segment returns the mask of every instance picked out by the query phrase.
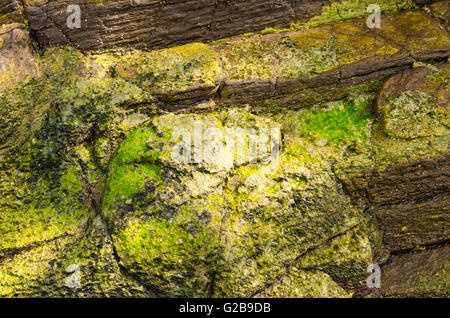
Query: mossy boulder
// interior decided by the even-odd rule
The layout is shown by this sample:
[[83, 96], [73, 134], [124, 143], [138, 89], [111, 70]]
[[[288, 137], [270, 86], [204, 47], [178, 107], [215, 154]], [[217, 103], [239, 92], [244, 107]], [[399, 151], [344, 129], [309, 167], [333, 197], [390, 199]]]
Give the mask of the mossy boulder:
[[85, 232], [72, 235], [67, 234], [57, 238], [43, 242], [39, 242], [33, 247], [24, 248], [20, 254], [3, 256], [0, 262], [0, 276], [2, 280], [0, 287], [0, 297], [124, 297], [129, 296], [151, 297], [152, 295], [122, 272], [117, 263], [111, 242], [101, 221], [97, 219], [91, 229]]
[[[272, 0], [255, 0], [223, 2], [218, 3], [214, 0], [192, 0], [181, 2], [160, 2], [156, 3], [100, 0], [83, 2], [81, 26], [82, 30], [71, 29], [66, 25], [67, 13], [60, 8], [66, 4], [61, 0], [56, 0], [48, 6], [44, 0], [23, 0], [22, 4], [30, 27], [41, 47], [60, 45], [75, 45], [85, 51], [121, 47], [129, 47], [147, 50], [178, 46], [193, 42], [215, 40], [250, 32], [255, 32], [288, 28], [302, 28], [339, 22], [346, 19], [361, 18], [368, 15], [365, 8], [370, 4], [378, 4], [383, 12], [392, 12], [408, 6], [412, 1], [404, 0], [333, 0], [329, 1], [313, 0], [306, 2], [278, 2], [274, 4]], [[121, 14], [121, 23], [113, 23], [110, 18], [116, 14], [119, 7]], [[15, 0], [2, 0], [8, 2], [15, 2]]]
[[[344, 146], [350, 143], [364, 143], [369, 117], [358, 117], [344, 125], [340, 136], [332, 138], [333, 128], [322, 125], [323, 133], [318, 136], [307, 136], [304, 129], [312, 122], [305, 119], [311, 111], [274, 117], [262, 117], [241, 109], [230, 109], [225, 111], [203, 115], [188, 114], [157, 117], [132, 133], [122, 144], [110, 166], [102, 214], [106, 217], [113, 228], [115, 246], [122, 262], [145, 286], [163, 296], [250, 296], [261, 291], [282, 276], [297, 257], [360, 224], [366, 219], [363, 202], [351, 201], [342, 190], [334, 175], [329, 160], [341, 157]], [[278, 166], [267, 163], [238, 162], [240, 154], [225, 146], [225, 135], [237, 127], [252, 129], [258, 134], [264, 129], [281, 128], [283, 135], [283, 149]], [[203, 127], [203, 156], [211, 143], [224, 144], [218, 161], [193, 163], [195, 155], [195, 140], [173, 137], [174, 130], [189, 132], [191, 137], [196, 135], [195, 124]], [[348, 112], [364, 112], [364, 106], [358, 110], [352, 101], [347, 104], [330, 105], [332, 116], [346, 121]], [[174, 155], [178, 149], [177, 143], [187, 140], [182, 149], [190, 151], [193, 143], [194, 153], [189, 161], [179, 162]], [[371, 263], [372, 253], [369, 247], [366, 255], [360, 255], [363, 263]], [[224, 132], [219, 139], [211, 138], [209, 128]], [[315, 143], [330, 135], [329, 145]], [[240, 150], [250, 152], [251, 146], [247, 143]], [[237, 138], [249, 138], [249, 130]], [[364, 239], [354, 235], [351, 243]], [[361, 274], [362, 266], [352, 269]], [[343, 280], [354, 279], [352, 275], [344, 276]]]
[[383, 130], [385, 134], [391, 137], [401, 139], [414, 139], [422, 137], [439, 136], [448, 135], [450, 126], [449, 118], [450, 106], [448, 102], [450, 95], [450, 64], [446, 63], [438, 66], [431, 65], [427, 66], [418, 66], [414, 71], [405, 73], [392, 77], [385, 85], [380, 97], [378, 107], [383, 123]]
[[[102, 247], [108, 235], [106, 231], [95, 229], [93, 224], [101, 222], [94, 221], [103, 190], [103, 164], [109, 161], [117, 145], [131, 129], [148, 120], [149, 114], [155, 111], [154, 99], [147, 93], [131, 83], [111, 78], [102, 68], [73, 48], [54, 48], [47, 51], [41, 56], [29, 56], [36, 71], [31, 79], [26, 75], [14, 88], [0, 92], [1, 111], [0, 190], [2, 195], [0, 201], [0, 257], [3, 284], [0, 288], [0, 294], [5, 297], [20, 296], [76, 296], [85, 297], [98, 295], [132, 296], [125, 281], [115, 258], [111, 245], [103, 252]], [[65, 265], [72, 261], [80, 266], [85, 290], [64, 288], [64, 280], [67, 275]], [[103, 254], [108, 260], [107, 269], [99, 265]], [[110, 281], [102, 279], [108, 275], [119, 277]], [[84, 238], [91, 230], [94, 234], [92, 239]], [[138, 285], [136, 293], [146, 294]], [[57, 267], [52, 265], [68, 257]]]

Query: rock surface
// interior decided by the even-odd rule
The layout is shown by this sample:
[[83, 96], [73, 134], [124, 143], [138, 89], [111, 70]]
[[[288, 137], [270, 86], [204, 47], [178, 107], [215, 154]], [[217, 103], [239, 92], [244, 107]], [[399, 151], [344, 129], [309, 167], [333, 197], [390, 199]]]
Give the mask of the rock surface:
[[[449, 63], [438, 65], [421, 66], [394, 76], [386, 82], [378, 98], [377, 110], [381, 118], [379, 134], [373, 148], [376, 166], [366, 165], [349, 168], [352, 181], [343, 181], [350, 192], [358, 191], [369, 199], [379, 220], [383, 227], [385, 243], [392, 250], [403, 250], [444, 241], [449, 237], [449, 191], [450, 181], [448, 173], [449, 169], [449, 128], [448, 124], [449, 110]], [[411, 149], [416, 149], [412, 154]]]
[[449, 273], [450, 248], [447, 244], [446, 246], [436, 248], [431, 250], [419, 251], [409, 254], [402, 254], [393, 256], [390, 262], [383, 269], [382, 281], [386, 282], [382, 288], [383, 294], [389, 297], [407, 297], [413, 295], [417, 297], [449, 297], [450, 280]]
[[34, 53], [28, 33], [24, 25], [17, 23], [13, 23], [9, 24], [3, 24], [0, 28], [0, 92], [3, 92], [14, 87], [18, 83], [37, 75], [37, 69], [33, 57]]
[[[360, 17], [366, 1], [335, 2], [310, 20], [309, 12], [285, 14], [286, 1], [269, 17], [262, 5], [254, 31], [272, 25], [261, 34], [247, 34], [210, 43], [195, 43], [148, 52], [135, 49], [82, 52], [68, 45], [34, 52], [17, 2], [1, 0], [0, 102], [0, 297], [373, 297], [448, 296], [449, 179], [449, 63], [450, 42], [443, 17], [427, 13], [434, 5], [384, 16], [381, 30], [368, 30], [363, 20], [341, 21]], [[51, 44], [44, 39], [58, 39], [62, 18], [42, 19], [44, 12], [50, 17], [63, 9], [64, 1], [25, 1], [25, 10], [33, 37], [43, 47]], [[134, 4], [119, 1], [112, 3], [84, 3], [89, 13], [101, 18], [113, 8], [123, 9], [124, 18], [136, 9], [179, 6], [186, 2], [174, 1]], [[168, 30], [178, 36], [153, 45], [165, 47], [198, 39], [202, 14], [190, 34], [174, 27], [183, 16], [179, 13]], [[141, 45], [132, 41], [134, 25], [127, 23], [104, 38], [107, 44]], [[374, 263], [382, 266], [381, 290], [367, 289], [367, 267]], [[81, 36], [79, 44], [68, 32], [71, 44], [93, 45], [101, 29], [92, 28], [92, 36]], [[309, 21], [298, 21], [288, 31], [274, 25], [279, 17], [286, 23], [308, 16]], [[227, 15], [237, 7], [230, 4], [228, 9], [217, 10], [217, 22]], [[396, 1], [382, 1], [387, 11], [403, 7]], [[247, 6], [232, 13], [248, 22]], [[220, 36], [237, 33], [232, 24]], [[217, 37], [215, 24], [211, 24], [211, 38]], [[247, 0], [246, 5], [255, 6], [257, 2]]]
[[[408, 1], [391, 0], [353, 1], [317, 0], [312, 1], [298, 0], [271, 1], [267, 0], [227, 1], [203, 0], [186, 1], [172, 0], [163, 2], [150, 0], [90, 1], [71, 2], [67, 0], [49, 1], [26, 0], [24, 3], [25, 13], [30, 24], [31, 29], [41, 46], [45, 47], [53, 45], [73, 44], [83, 50], [129, 46], [142, 49], [159, 49], [199, 41], [212, 40], [250, 32], [259, 31], [271, 26], [288, 26], [293, 22], [301, 24], [322, 13], [322, 16], [314, 19], [312, 24], [329, 23], [345, 19], [364, 16], [368, 3], [379, 3], [384, 11], [393, 11], [405, 5]], [[66, 22], [70, 14], [66, 11], [68, 6], [75, 4], [80, 6], [82, 18], [80, 28], [69, 29]]]
[[438, 22], [419, 11], [409, 11], [385, 17], [381, 28], [374, 31], [367, 28], [363, 20], [359, 20], [304, 30], [265, 35], [251, 35], [233, 38], [209, 44], [194, 43], [179, 47], [149, 52], [120, 51], [99, 56], [99, 63], [107, 63], [114, 75], [129, 81], [156, 96], [171, 110], [185, 109], [213, 97], [219, 105], [230, 106], [244, 104], [258, 105], [262, 104], [298, 107], [347, 96], [350, 89], [358, 88], [362, 91], [373, 91], [379, 82], [400, 71], [410, 68], [414, 62], [446, 58], [450, 55], [450, 39], [448, 34]]

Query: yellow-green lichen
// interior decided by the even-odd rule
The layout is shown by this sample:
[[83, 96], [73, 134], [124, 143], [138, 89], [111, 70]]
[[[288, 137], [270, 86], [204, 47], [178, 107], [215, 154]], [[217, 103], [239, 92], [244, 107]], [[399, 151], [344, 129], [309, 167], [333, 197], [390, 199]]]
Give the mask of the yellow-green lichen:
[[158, 93], [168, 93], [174, 90], [183, 90], [194, 85], [202, 85], [213, 86], [218, 79], [221, 71], [220, 62], [216, 54], [208, 45], [200, 43], [193, 43], [178, 47], [148, 52], [137, 51], [118, 51], [91, 56], [96, 62], [105, 65], [110, 65], [107, 69], [112, 76], [117, 76], [127, 80], [137, 85], [147, 91]]
[[[187, 208], [182, 208], [173, 219], [154, 219], [144, 222], [133, 219], [127, 222], [124, 229], [117, 230], [114, 236], [118, 253], [125, 265], [129, 266], [129, 270], [139, 275], [142, 282], [160, 296], [173, 297], [187, 296], [194, 297], [205, 297], [209, 295], [211, 279], [216, 265], [214, 256], [217, 252], [218, 231], [204, 226], [195, 212]], [[144, 273], [140, 270], [144, 268]]]
[[304, 269], [309, 270], [313, 269], [318, 270], [325, 270], [329, 273], [332, 273], [333, 277], [341, 281], [346, 281], [362, 279], [366, 277], [368, 266], [373, 263], [373, 256], [374, 258], [373, 247], [374, 247], [370, 241], [371, 232], [376, 233], [373, 227], [368, 227], [365, 223], [334, 240], [327, 246], [316, 250], [304, 257], [300, 261], [296, 266], [300, 269]]
[[382, 105], [383, 127], [386, 134], [395, 138], [407, 139], [448, 134], [448, 129], [440, 124], [437, 120], [436, 108], [434, 104], [435, 102], [435, 97], [425, 92], [417, 92], [417, 94], [407, 91], [400, 93], [396, 98], [387, 96], [387, 100], [386, 104]]

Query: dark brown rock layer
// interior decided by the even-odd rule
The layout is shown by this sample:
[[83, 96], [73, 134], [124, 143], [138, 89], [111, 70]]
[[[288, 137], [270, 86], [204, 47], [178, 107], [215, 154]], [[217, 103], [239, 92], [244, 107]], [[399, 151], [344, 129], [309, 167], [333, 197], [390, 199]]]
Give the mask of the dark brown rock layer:
[[384, 296], [391, 297], [448, 297], [450, 288], [449, 270], [450, 264], [450, 247], [449, 244], [433, 249], [404, 254], [394, 255], [382, 270], [381, 287], [381, 291]]
[[[130, 46], [143, 49], [155, 49], [174, 46], [191, 42], [218, 39], [248, 32], [261, 30], [268, 26], [281, 25], [288, 25], [293, 21], [306, 21], [311, 17], [320, 13], [322, 6], [331, 4], [332, 0], [283, 0], [249, 0], [245, 1], [235, 0], [220, 1], [212, 0], [193, 0], [189, 1], [177, 0], [160, 1], [146, 0], [124, 0], [108, 2], [93, 3], [85, 0], [76, 2], [69, 0], [57, 0], [42, 4], [31, 1], [25, 1], [25, 12], [29, 21], [31, 29], [42, 47], [64, 44], [74, 44], [84, 50]], [[68, 16], [67, 6], [72, 4], [80, 4], [82, 19], [81, 29], [69, 29], [65, 23]]]
[[371, 204], [376, 207], [374, 211], [384, 231], [384, 242], [389, 250], [403, 250], [436, 243], [447, 240], [450, 236], [450, 155], [438, 158], [417, 160], [412, 162], [402, 163], [373, 176], [367, 188]]

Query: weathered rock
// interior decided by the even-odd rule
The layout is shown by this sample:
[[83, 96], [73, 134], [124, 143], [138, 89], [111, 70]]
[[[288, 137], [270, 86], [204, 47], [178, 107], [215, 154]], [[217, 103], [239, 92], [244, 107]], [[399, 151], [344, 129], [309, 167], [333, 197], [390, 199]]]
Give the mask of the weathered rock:
[[417, 251], [413, 253], [394, 255], [386, 266], [382, 267], [381, 290], [382, 294], [387, 297], [448, 297], [450, 288], [450, 247], [446, 244], [445, 246], [423, 251]]
[[376, 207], [374, 211], [383, 227], [385, 244], [390, 250], [401, 250], [446, 241], [450, 235], [450, 198], [449, 194], [450, 186], [450, 177], [448, 173], [450, 165], [450, 156], [431, 159], [424, 159], [397, 165], [376, 175], [371, 179], [367, 190], [372, 203]]
[[[33, 56], [29, 42], [23, 51], [11, 40], [2, 56], [20, 66], [25, 60], [36, 66], [18, 74], [1, 71], [11, 88], [0, 90], [0, 282], [0, 296], [70, 296], [81, 297], [114, 296], [166, 296], [345, 297], [368, 294], [365, 283], [367, 264], [385, 262], [392, 251], [392, 264], [412, 248], [448, 241], [448, 66], [435, 60], [388, 80], [373, 112], [370, 106], [377, 96], [365, 93], [382, 87], [376, 81], [425, 60], [448, 58], [448, 35], [437, 21], [420, 12], [410, 11], [385, 17], [382, 30], [366, 30], [361, 20], [313, 28], [308, 27], [362, 16], [367, 1], [349, 1], [324, 7], [322, 15], [292, 26], [304, 31], [264, 30], [264, 35], [248, 35], [207, 44], [197, 43], [157, 51], [119, 50], [83, 53], [71, 47], [45, 49], [40, 56]], [[278, 167], [266, 162], [275, 146], [260, 147], [259, 162], [247, 162], [241, 152], [225, 147], [223, 160], [214, 160], [217, 149], [248, 137], [249, 143], [240, 144], [240, 151], [252, 151], [251, 142], [267, 128], [281, 128], [282, 148]], [[405, 284], [386, 284], [382, 295], [444, 295], [445, 284], [431, 284], [429, 289], [414, 280]], [[195, 136], [194, 122], [202, 121], [204, 145], [190, 146], [181, 129]], [[66, 286], [70, 264], [81, 269], [81, 289]], [[1, 2], [0, 21], [12, 18], [18, 7]], [[39, 30], [51, 37], [54, 30], [49, 19], [34, 35], [40, 40]], [[295, 112], [279, 106], [302, 105], [311, 100], [318, 104]], [[191, 109], [204, 113], [166, 114], [161, 109]], [[98, 10], [111, 10], [113, 3], [88, 4]], [[200, 149], [208, 162], [189, 162]], [[384, 265], [388, 277], [393, 277], [400, 266]], [[227, 90], [232, 86], [246, 88], [241, 97]], [[27, 35], [19, 21], [2, 27], [16, 29]], [[64, 2], [53, 1], [47, 4], [50, 13]], [[235, 142], [219, 139], [225, 129]], [[41, 2], [27, 2], [43, 14]], [[346, 95], [350, 96], [338, 102], [322, 103]], [[235, 108], [251, 102], [258, 107]], [[428, 275], [411, 265], [422, 278]], [[441, 261], [442, 274], [449, 273]], [[389, 6], [398, 2], [382, 1]], [[166, 6], [182, 4], [174, 1]]]
[[294, 268], [287, 277], [283, 277], [279, 283], [267, 290], [261, 295], [257, 297], [278, 298], [348, 298], [352, 296], [329, 277], [326, 273], [318, 271], [304, 271]]
[[9, 89], [10, 89], [20, 82], [29, 79], [37, 74], [37, 71], [35, 63], [33, 59], [33, 50], [28, 33], [24, 25], [19, 23], [8, 24], [0, 25], [0, 93]]
[[113, 247], [104, 229], [98, 219], [97, 224], [92, 231], [72, 236], [63, 236], [37, 245], [33, 248], [24, 249], [20, 254], [5, 256], [0, 259], [0, 275], [2, 279], [0, 286], [0, 297], [127, 297], [134, 296], [147, 297], [152, 296], [142, 287], [129, 278], [120, 269], [114, 254]]
[[130, 81], [157, 96], [172, 110], [184, 109], [214, 97], [218, 106], [247, 104], [258, 105], [276, 105], [289, 107], [310, 105], [321, 101], [342, 98], [357, 86], [362, 91], [372, 91], [378, 87], [377, 83], [400, 71], [410, 68], [414, 62], [445, 58], [449, 56], [450, 48], [450, 38], [444, 28], [436, 21], [420, 12], [410, 11], [384, 17], [382, 27], [372, 31], [360, 20], [287, 33], [237, 37], [207, 45], [196, 43], [171, 49], [149, 52], [102, 54], [99, 61], [108, 63], [115, 75]]
[[22, 23], [24, 22], [24, 18], [20, 10], [20, 6], [17, 0], [0, 0], [0, 25], [5, 24], [18, 23]]
[[449, 238], [449, 189], [450, 185], [449, 170], [449, 144], [450, 132], [448, 124], [449, 110], [449, 64], [421, 67], [397, 75], [388, 80], [379, 96], [377, 110], [381, 118], [379, 130], [373, 135], [372, 146], [374, 164], [369, 161], [361, 161], [351, 167], [343, 168], [347, 171], [343, 180], [349, 193], [359, 193], [368, 198], [383, 228], [385, 245], [392, 250], [403, 250], [444, 241]]
[[[1, 151], [0, 174], [0, 257], [2, 282], [0, 292], [2, 296], [28, 295], [41, 296], [115, 296], [148, 295], [144, 290], [121, 274], [111, 245], [105, 247], [108, 232], [93, 228], [97, 208], [101, 199], [103, 179], [102, 172], [102, 163], [106, 165], [116, 146], [123, 138], [128, 130], [144, 122], [154, 110], [152, 97], [132, 84], [106, 76], [104, 68], [94, 64], [73, 48], [48, 50], [42, 57], [32, 59], [45, 76], [35, 77], [0, 93], [2, 124], [0, 128]], [[66, 265], [70, 265], [72, 260], [81, 265], [83, 289], [79, 290], [70, 290], [64, 286]], [[61, 267], [53, 267], [54, 262], [63, 261]], [[90, 231], [97, 233], [91, 238], [85, 238]]]
[[314, 104], [321, 101], [342, 98], [357, 87], [361, 92], [377, 90], [380, 82], [395, 73], [410, 68], [414, 62], [449, 57], [450, 41], [447, 33], [439, 23], [420, 12], [411, 11], [384, 17], [381, 30], [368, 30], [360, 20], [316, 28], [279, 34], [255, 35], [234, 38], [210, 44], [194, 43], [179, 47], [149, 52], [133, 51], [117, 51], [91, 55], [93, 62], [108, 66], [110, 76], [119, 77], [158, 97], [170, 111], [190, 108], [194, 105], [214, 98], [218, 106], [250, 104], [256, 105], [296, 107]]
[[447, 28], [447, 32], [449, 30], [450, 26], [450, 2], [448, 1], [439, 1], [434, 3], [433, 3], [427, 7], [432, 15], [440, 19]]
[[414, 0], [415, 3], [421, 5], [428, 4], [432, 3], [439, 2], [439, 0]]
[[[342, 135], [325, 128], [323, 132], [330, 140], [329, 146], [318, 146], [306, 137], [297, 137], [303, 126], [306, 114], [314, 121], [312, 113], [290, 114], [277, 120], [253, 115], [241, 110], [229, 110], [213, 115], [168, 115], [153, 119], [150, 123], [135, 131], [122, 144], [111, 164], [102, 211], [114, 230], [113, 236], [118, 254], [124, 265], [141, 283], [161, 296], [249, 296], [263, 291], [276, 280], [303, 254], [315, 249], [364, 222], [363, 205], [349, 200], [340, 188], [327, 159], [327, 152], [339, 156], [343, 144], [364, 136], [368, 117], [359, 119], [353, 106], [347, 105], [342, 110], [336, 107], [327, 115], [347, 121], [341, 128], [352, 127], [356, 132], [341, 130]], [[174, 129], [184, 129], [195, 137], [194, 124], [202, 121], [205, 152], [212, 142], [224, 142], [207, 133], [207, 128], [215, 128], [224, 133], [223, 138], [233, 127], [252, 128], [261, 133], [262, 129], [280, 127], [285, 122], [284, 141], [279, 167], [268, 164], [233, 161], [233, 149], [225, 148], [218, 159], [210, 163], [205, 162], [194, 165], [176, 160], [173, 152], [177, 143], [171, 137]], [[367, 246], [366, 254], [359, 254], [360, 260], [348, 256], [346, 261], [332, 260], [316, 265], [318, 269], [328, 270], [345, 282], [360, 276], [372, 259], [372, 252], [366, 231], [365, 237], [353, 236], [341, 242], [344, 250], [360, 243]], [[305, 286], [297, 295], [306, 295], [309, 287]], [[180, 149], [191, 150], [190, 143]], [[246, 137], [232, 130], [242, 140]], [[312, 260], [304, 266], [314, 266]], [[320, 256], [313, 257], [320, 263]], [[195, 158], [194, 154], [185, 159]]]
[[328, 98], [335, 98], [346, 94], [345, 88], [366, 84], [372, 81], [383, 80], [393, 74], [410, 67], [413, 62], [448, 57], [450, 48], [449, 36], [440, 24], [419, 12], [405, 12], [384, 17], [380, 29], [369, 30], [363, 21], [345, 22], [329, 26], [284, 34], [233, 40], [228, 43], [229, 47], [218, 47], [224, 65], [225, 81], [221, 94], [221, 102], [233, 104], [267, 102], [283, 105], [303, 105]]
[[[228, 1], [200, 0], [190, 1], [171, 0], [166, 2], [147, 0], [123, 0], [111, 2], [105, 1], [83, 1], [75, 3], [68, 0], [48, 1], [25, 0], [24, 3], [26, 15], [33, 33], [42, 47], [65, 44], [74, 45], [84, 50], [127, 46], [144, 49], [159, 49], [199, 41], [211, 40], [260, 30], [278, 25], [287, 26], [294, 22], [305, 22], [322, 12], [322, 16], [315, 18], [313, 24], [338, 22], [345, 18], [363, 17], [368, 3], [379, 3], [384, 11], [396, 10], [409, 2], [400, 0], [347, 1], [321, 0], [307, 1], [303, 0], [271, 1], [266, 0]], [[71, 12], [67, 13], [67, 6], [77, 4], [81, 7], [81, 29], [69, 29], [66, 22]]]

